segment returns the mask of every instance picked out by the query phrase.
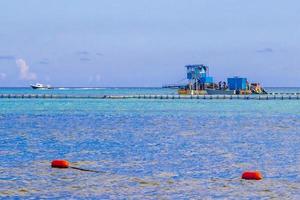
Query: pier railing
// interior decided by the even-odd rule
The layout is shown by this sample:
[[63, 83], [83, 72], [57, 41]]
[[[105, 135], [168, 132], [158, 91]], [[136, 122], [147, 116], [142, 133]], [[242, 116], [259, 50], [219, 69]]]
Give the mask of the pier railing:
[[213, 100], [211, 99], [228, 100], [300, 100], [300, 93], [272, 93], [265, 95], [169, 95], [147, 94], [125, 95], [81, 95], [47, 94], [0, 94], [0, 99], [6, 98], [7, 99], [198, 99]]

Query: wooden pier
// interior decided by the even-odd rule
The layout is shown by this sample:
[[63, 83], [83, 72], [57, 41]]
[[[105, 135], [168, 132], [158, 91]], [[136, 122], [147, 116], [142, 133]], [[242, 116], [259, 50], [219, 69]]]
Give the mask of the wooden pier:
[[143, 94], [139, 95], [74, 95], [52, 94], [0, 94], [0, 99], [186, 99], [219, 100], [300, 100], [300, 93], [272, 93], [265, 95], [146, 95]]

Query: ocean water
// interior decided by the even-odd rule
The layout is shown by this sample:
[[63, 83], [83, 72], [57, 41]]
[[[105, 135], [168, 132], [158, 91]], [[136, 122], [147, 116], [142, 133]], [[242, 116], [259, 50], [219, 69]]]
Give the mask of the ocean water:
[[[0, 99], [0, 198], [4, 199], [8, 198], [33, 199], [44, 198], [55, 199], [59, 198], [70, 199], [214, 199], [218, 198], [239, 199], [300, 199], [300, 101], [292, 100], [267, 100], [269, 101], [176, 99], [163, 100], [155, 99]], [[0, 93], [23, 93], [82, 94], [172, 94], [177, 90], [151, 88], [140, 88], [60, 89], [40, 91], [21, 88], [2, 88]], [[57, 169], [49, 167], [53, 159], [65, 159], [70, 161], [72, 166], [101, 171], [100, 173], [86, 172], [73, 169]], [[244, 170], [260, 170], [265, 178], [260, 181], [242, 181], [240, 177]], [[269, 88], [277, 92], [298, 92], [299, 88]]]

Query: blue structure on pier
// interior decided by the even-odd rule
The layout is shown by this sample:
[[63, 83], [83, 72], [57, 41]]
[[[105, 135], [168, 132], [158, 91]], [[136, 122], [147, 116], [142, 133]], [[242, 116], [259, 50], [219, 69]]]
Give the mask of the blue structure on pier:
[[209, 67], [202, 64], [197, 64], [193, 65], [187, 65], [185, 66], [187, 70], [187, 78], [189, 82], [189, 90], [197, 90], [202, 91], [200, 90], [205, 90], [206, 86], [210, 84], [213, 84], [213, 78], [209, 76]]
[[213, 77], [210, 77], [209, 74], [209, 67], [202, 64], [198, 64], [194, 65], [188, 65], [184, 66], [187, 68], [187, 78], [191, 84], [191, 82], [192, 82], [200, 84], [209, 84], [213, 83]]
[[247, 90], [247, 78], [233, 77], [234, 78], [229, 78], [227, 79], [228, 85], [229, 90]]
[[182, 86], [178, 91], [179, 94], [186, 95], [212, 94], [242, 94], [246, 95], [253, 94], [267, 94], [267, 92], [261, 87], [259, 83], [254, 83], [248, 84], [247, 78], [235, 77], [227, 79], [227, 83], [221, 81], [217, 83], [213, 83], [213, 77], [209, 76], [209, 67], [205, 65], [201, 64], [195, 64], [191, 65], [186, 65], [187, 73], [188, 85]]

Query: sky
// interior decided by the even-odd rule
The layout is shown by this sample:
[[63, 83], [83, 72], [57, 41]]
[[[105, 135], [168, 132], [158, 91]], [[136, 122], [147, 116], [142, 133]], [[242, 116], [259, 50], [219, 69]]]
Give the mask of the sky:
[[300, 86], [300, 1], [295, 0], [187, 0], [47, 0], [0, 0], [0, 87], [25, 87], [32, 83], [40, 82], [54, 86], [113, 87], [147, 87], [151, 86], [156, 87], [173, 83], [183, 83], [186, 74], [184, 66], [188, 64], [204, 64], [210, 66], [210, 75], [214, 77], [215, 81], [224, 80], [228, 77], [237, 76], [247, 77], [250, 82], [259, 82], [266, 86]]

